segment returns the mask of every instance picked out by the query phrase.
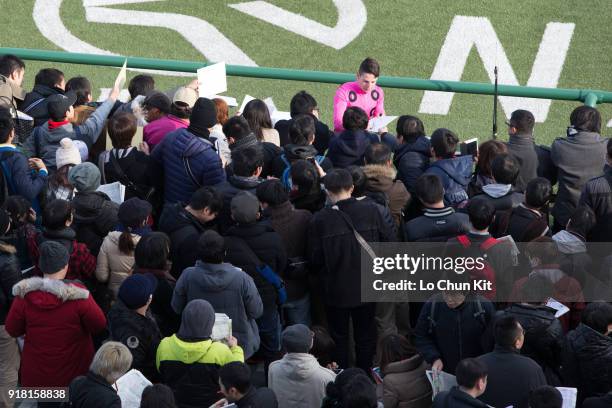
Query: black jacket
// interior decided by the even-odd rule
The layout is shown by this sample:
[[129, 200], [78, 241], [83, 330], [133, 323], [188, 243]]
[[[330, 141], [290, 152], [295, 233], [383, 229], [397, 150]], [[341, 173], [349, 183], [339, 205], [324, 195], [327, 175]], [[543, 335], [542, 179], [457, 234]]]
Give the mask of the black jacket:
[[278, 408], [278, 402], [275, 393], [270, 389], [266, 387], [254, 388], [256, 387], [251, 387], [247, 393], [240, 400], [235, 402], [236, 406], [239, 408]]
[[[327, 206], [314, 216], [309, 226], [308, 239], [308, 254], [312, 272], [318, 274], [322, 286], [324, 301], [336, 307], [355, 307], [361, 305], [361, 286], [360, 282], [361, 264], [361, 248], [355, 237], [353, 230], [341, 213]], [[394, 240], [394, 232], [384, 220], [376, 204], [371, 200], [358, 200], [350, 197], [335, 204], [350, 221], [355, 229], [368, 242], [388, 242]]]
[[223, 201], [223, 207], [218, 217], [218, 221], [219, 229], [222, 233], [226, 231], [235, 224], [231, 217], [231, 201], [239, 192], [247, 191], [255, 195], [257, 186], [266, 180], [258, 177], [243, 177], [234, 175], [230, 175], [225, 182], [219, 184], [214, 186], [215, 190], [222, 195]]
[[612, 407], [612, 391], [605, 396], [599, 397], [592, 397], [585, 400], [581, 408], [607, 408]]
[[13, 297], [12, 289], [14, 285], [22, 279], [21, 271], [18, 259], [17, 260], [15, 247], [12, 246], [0, 241], [0, 325], [4, 325], [7, 316], [10, 308]]
[[510, 234], [515, 242], [529, 242], [538, 237], [550, 234], [547, 217], [545, 213], [536, 212], [527, 208], [522, 204], [512, 209], [496, 214], [494, 222], [491, 228], [491, 234], [496, 238]]
[[544, 372], [548, 385], [561, 386], [560, 378], [561, 354], [563, 348], [564, 338], [563, 328], [560, 322], [555, 316], [555, 310], [546, 306], [537, 306], [517, 303], [512, 305], [500, 314], [503, 316], [509, 315], [514, 317], [518, 320], [525, 331], [525, 341], [520, 354], [531, 358], [538, 363]]
[[475, 195], [470, 200], [485, 200], [490, 202], [494, 206], [496, 211], [508, 211], [520, 205], [524, 200], [524, 194], [516, 191], [512, 188], [505, 193], [502, 191], [505, 185], [495, 184], [490, 184], [483, 187], [482, 192]]
[[267, 265], [280, 276], [284, 272], [287, 262], [286, 251], [280, 236], [265, 220], [258, 223], [231, 227], [226, 233], [226, 247], [227, 251], [225, 261], [243, 270], [252, 277], [261, 297], [265, 310], [276, 306], [277, 298], [276, 290], [273, 285], [263, 278], [256, 268], [255, 260], [251, 258], [245, 248], [245, 243], [263, 264]]
[[[441, 359], [444, 365], [444, 371], [454, 374], [457, 365], [462, 359], [476, 357], [488, 351], [485, 347], [491, 343], [484, 338], [489, 324], [494, 316], [495, 310], [493, 304], [479, 295], [477, 299], [470, 295], [463, 304], [454, 309], [450, 309], [439, 294], [429, 299], [424, 305], [420, 313], [415, 330], [415, 346], [426, 361], [431, 365], [436, 359]], [[432, 306], [435, 302], [434, 314], [432, 319]], [[478, 307], [479, 302], [482, 310]]]
[[539, 162], [535, 144], [532, 135], [521, 135], [517, 134], [509, 136], [509, 141], [506, 143], [508, 150], [518, 162], [520, 167], [518, 179], [515, 184], [515, 191], [524, 192], [528, 182], [538, 176], [537, 171]]
[[612, 242], [612, 189], [611, 185], [612, 179], [612, 168], [607, 166], [603, 175], [589, 180], [582, 191], [579, 203], [584, 204], [590, 207], [594, 212], [597, 218], [597, 223], [591, 231], [589, 235], [589, 241], [598, 242]]
[[139, 370], [143, 375], [153, 382], [159, 379], [155, 365], [156, 351], [162, 337], [158, 327], [155, 321], [152, 317], [146, 317], [139, 314], [135, 311], [129, 309], [120, 299], [115, 301], [108, 314], [108, 329], [112, 340], [120, 342], [126, 345], [129, 349], [133, 357], [132, 368]]
[[[334, 137], [333, 133], [327, 125], [317, 119], [314, 115], [309, 115], [312, 116], [315, 122], [315, 140], [313, 145], [322, 156], [328, 148], [330, 140]], [[294, 119], [290, 120], [281, 120], [277, 122], [274, 127], [279, 132], [280, 141], [280, 145], [284, 146], [291, 143], [289, 132], [290, 127]]]
[[394, 164], [398, 171], [397, 178], [402, 181], [409, 192], [414, 193], [415, 189], [416, 181], [421, 174], [426, 170], [430, 163], [431, 153], [431, 145], [429, 140], [424, 136], [418, 138], [413, 142], [407, 142], [397, 147], [394, 156]]
[[578, 388], [578, 398], [581, 402], [585, 398], [599, 395], [608, 392], [612, 383], [612, 337], [603, 335], [586, 325], [581, 323], [572, 331], [567, 334], [563, 357], [562, 373], [565, 383], [569, 386]]
[[534, 390], [542, 386], [547, 385], [545, 377], [541, 368], [537, 363], [528, 357], [520, 355], [518, 351], [506, 349], [496, 346], [493, 352], [488, 353], [478, 358], [488, 367], [487, 387], [484, 394], [479, 397], [480, 400], [494, 407], [506, 407], [512, 405], [516, 408], [528, 408], [528, 400], [530, 391]]
[[89, 192], [83, 193], [77, 192], [72, 201], [72, 205], [74, 209], [74, 219], [72, 227], [76, 233], [76, 241], [85, 243], [90, 251], [94, 256], [98, 255], [100, 247], [104, 239], [118, 224], [118, 205], [110, 200], [104, 193], [96, 192]]
[[[287, 167], [287, 162], [292, 163], [298, 160], [307, 160], [316, 158], [316, 156], [321, 156], [315, 147], [311, 145], [301, 146], [303, 145], [286, 144], [281, 152], [272, 162], [272, 175], [282, 180], [283, 175], [288, 166]], [[328, 158], [324, 158], [319, 164], [325, 172], [329, 171], [333, 166], [331, 162]]]
[[405, 231], [404, 235], [407, 242], [445, 242], [451, 238], [468, 232], [470, 227], [469, 217], [464, 213], [456, 213], [452, 207], [448, 207], [441, 209], [426, 208], [424, 215], [413, 219], [407, 222], [404, 227]]
[[327, 157], [330, 159], [334, 167], [345, 168], [354, 165], [361, 166], [365, 164], [364, 159], [365, 152], [368, 146], [374, 142], [368, 132], [362, 130], [354, 131], [346, 130], [335, 136], [330, 142], [328, 153]]
[[197, 259], [197, 242], [200, 236], [208, 227], [197, 220], [194, 216], [184, 209], [182, 204], [176, 203], [166, 205], [161, 215], [159, 223], [159, 230], [165, 233], [169, 236], [171, 241], [170, 258], [172, 262], [172, 267], [171, 272], [173, 276], [178, 278], [184, 269], [194, 266]]
[[[34, 118], [34, 126], [40, 126], [50, 119], [47, 106], [47, 98], [52, 95], [59, 94], [64, 94], [64, 91], [58, 88], [51, 88], [47, 86], [38, 84], [34, 86], [32, 92], [28, 93], [25, 98], [22, 105], [24, 112], [25, 113]], [[40, 100], [42, 101], [35, 105], [32, 105]]]
[[86, 376], [79, 376], [72, 381], [69, 387], [69, 397], [72, 408], [121, 408], [121, 401], [116, 391], [101, 377], [89, 371]]
[[306, 192], [295, 190], [290, 193], [290, 202], [294, 205], [295, 209], [300, 209], [307, 210], [314, 214], [319, 211], [325, 206], [327, 198], [327, 193], [318, 185], [314, 185], [310, 192]]
[[434, 398], [432, 408], [487, 408], [487, 405], [481, 401], [462, 391], [456, 386], [449, 391], [441, 392]]

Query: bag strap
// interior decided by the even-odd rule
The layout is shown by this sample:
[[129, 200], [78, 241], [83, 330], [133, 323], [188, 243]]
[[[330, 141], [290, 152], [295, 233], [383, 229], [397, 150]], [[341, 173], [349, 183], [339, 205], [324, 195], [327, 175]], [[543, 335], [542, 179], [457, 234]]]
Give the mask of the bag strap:
[[372, 248], [356, 229], [347, 214], [340, 210], [338, 206], [334, 205], [330, 209], [337, 211], [349, 226], [353, 233], [356, 239], [359, 244], [366, 252], [372, 259], [377, 258], [376, 254]]
[[487, 251], [498, 243], [498, 240], [493, 237], [488, 237], [485, 241], [480, 244], [480, 248], [484, 251]]
[[474, 313], [474, 317], [482, 321], [483, 326], [486, 327], [486, 321], [485, 317], [486, 313], [483, 308], [482, 303], [479, 297], [477, 295], [474, 300], [476, 305], [477, 311], [478, 312]]
[[184, 156], [182, 158], [184, 167], [188, 175], [193, 183], [199, 188], [203, 187], [202, 186], [198, 181], [193, 172], [190, 165], [188, 157]]
[[106, 180], [105, 171], [105, 153], [103, 152], [99, 154], [98, 161], [98, 165], [101, 175], [101, 184], [107, 184]]
[[465, 248], [469, 248], [471, 246], [471, 242], [467, 236], [466, 234], [457, 236], [457, 239], [461, 245]]
[[123, 170], [118, 162], [118, 158], [113, 155], [112, 150], [109, 153], [109, 163], [113, 166], [113, 170], [114, 170], [118, 177], [120, 182], [135, 191], [135, 185], [128, 177]]

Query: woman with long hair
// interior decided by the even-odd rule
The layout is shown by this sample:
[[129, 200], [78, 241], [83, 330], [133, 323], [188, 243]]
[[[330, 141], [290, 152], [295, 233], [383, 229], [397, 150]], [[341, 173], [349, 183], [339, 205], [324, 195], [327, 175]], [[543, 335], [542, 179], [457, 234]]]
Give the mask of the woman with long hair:
[[468, 185], [468, 195], [471, 197], [481, 192], [483, 186], [494, 183], [491, 166], [494, 159], [499, 155], [508, 153], [508, 149], [505, 143], [495, 140], [489, 140], [481, 144], [478, 149], [478, 159], [472, 179]]
[[255, 135], [259, 141], [272, 143], [280, 147], [280, 138], [278, 132], [273, 127], [270, 113], [266, 104], [262, 101], [258, 99], [255, 99], [247, 103], [242, 114], [242, 115], [247, 121], [251, 130]]

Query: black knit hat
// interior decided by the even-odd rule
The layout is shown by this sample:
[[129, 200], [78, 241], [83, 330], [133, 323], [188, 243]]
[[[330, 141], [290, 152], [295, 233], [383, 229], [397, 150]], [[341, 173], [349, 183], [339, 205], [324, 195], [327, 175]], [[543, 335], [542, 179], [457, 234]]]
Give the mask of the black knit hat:
[[217, 122], [217, 111], [215, 103], [211, 100], [207, 98], [198, 98], [191, 111], [189, 129], [201, 136], [208, 136], [209, 132], [208, 129], [213, 127]]

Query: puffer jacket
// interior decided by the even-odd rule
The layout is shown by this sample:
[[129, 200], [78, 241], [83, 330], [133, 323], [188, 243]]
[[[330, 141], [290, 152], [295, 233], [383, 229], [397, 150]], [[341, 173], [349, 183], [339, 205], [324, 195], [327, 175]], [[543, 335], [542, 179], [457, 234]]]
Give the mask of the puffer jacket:
[[[156, 160], [164, 167], [164, 199], [166, 203], [189, 202], [192, 195], [199, 187], [217, 185], [225, 180], [225, 175], [220, 157], [216, 153], [211, 146], [186, 129], [180, 129], [166, 135], [162, 142], [156, 146], [151, 155]], [[191, 171], [191, 176], [188, 171], [189, 167]]]
[[393, 217], [396, 226], [399, 226], [403, 211], [409, 203], [411, 197], [403, 183], [396, 179], [397, 171], [392, 167], [381, 165], [367, 165], [362, 168], [368, 180], [367, 187], [367, 192], [382, 193], [386, 196], [386, 202]]
[[276, 394], [280, 408], [319, 408], [325, 395], [325, 389], [327, 384], [334, 381], [336, 376], [334, 372], [326, 368], [320, 366], [317, 360], [313, 355], [306, 353], [286, 353], [281, 360], [277, 360], [270, 364], [268, 372], [268, 387]]
[[93, 255], [97, 256], [104, 239], [108, 234], [118, 223], [118, 205], [110, 200], [106, 194], [99, 192], [77, 192], [72, 201], [72, 205], [74, 209], [73, 224], [72, 228], [75, 230], [77, 241], [85, 243]]
[[71, 407], [76, 408], [121, 408], [121, 400], [116, 391], [111, 385], [107, 383], [105, 379], [89, 371], [86, 376], [80, 376], [70, 383], [69, 395]]
[[417, 354], [407, 359], [391, 363], [382, 369], [383, 379], [383, 385], [377, 387], [377, 391], [381, 390], [384, 408], [427, 408], [431, 407], [432, 395], [432, 389], [425, 372], [428, 366], [424, 360], [420, 355]]
[[259, 177], [246, 177], [234, 175], [230, 175], [226, 181], [214, 186], [215, 190], [222, 195], [223, 202], [223, 206], [217, 220], [220, 232], [225, 232], [232, 226], [235, 224], [231, 217], [231, 201], [239, 192], [247, 191], [255, 195], [257, 186], [266, 180]]
[[451, 159], [443, 159], [435, 161], [426, 169], [424, 173], [437, 175], [441, 181], [445, 192], [444, 197], [445, 203], [451, 206], [456, 207], [468, 199], [467, 188], [471, 178], [473, 163], [473, 157], [470, 155], [456, 157]]
[[[39, 126], [49, 119], [49, 116], [46, 99], [50, 96], [65, 93], [61, 88], [51, 87], [37, 83], [33, 88], [32, 92], [27, 93], [23, 101], [22, 110], [34, 119], [34, 125]], [[35, 105], [34, 104], [39, 101], [41, 101]]]
[[365, 164], [364, 157], [367, 147], [371, 144], [378, 142], [367, 132], [362, 130], [356, 131], [350, 131], [346, 130], [341, 133], [330, 140], [328, 153], [327, 156], [331, 161], [334, 167], [345, 168], [354, 165], [360, 166]]
[[612, 383], [612, 337], [598, 332], [585, 324], [580, 323], [577, 328], [567, 334], [563, 355], [562, 374], [567, 386], [577, 387], [579, 391], [578, 398], [580, 402], [585, 398], [607, 393]]
[[[109, 233], [102, 243], [97, 259], [97, 265], [95, 275], [98, 281], [104, 283], [108, 283], [108, 287], [116, 297], [118, 291], [121, 284], [131, 273], [134, 263], [134, 254], [129, 255], [124, 253], [119, 250], [119, 238], [122, 232], [114, 231]], [[139, 242], [141, 236], [136, 234], [131, 234], [135, 245]]]
[[416, 181], [421, 174], [426, 170], [429, 165], [431, 156], [431, 145], [429, 140], [424, 135], [411, 142], [404, 143], [396, 149], [394, 157], [394, 164], [398, 171], [397, 178], [402, 181], [409, 192], [414, 193], [415, 189]]

